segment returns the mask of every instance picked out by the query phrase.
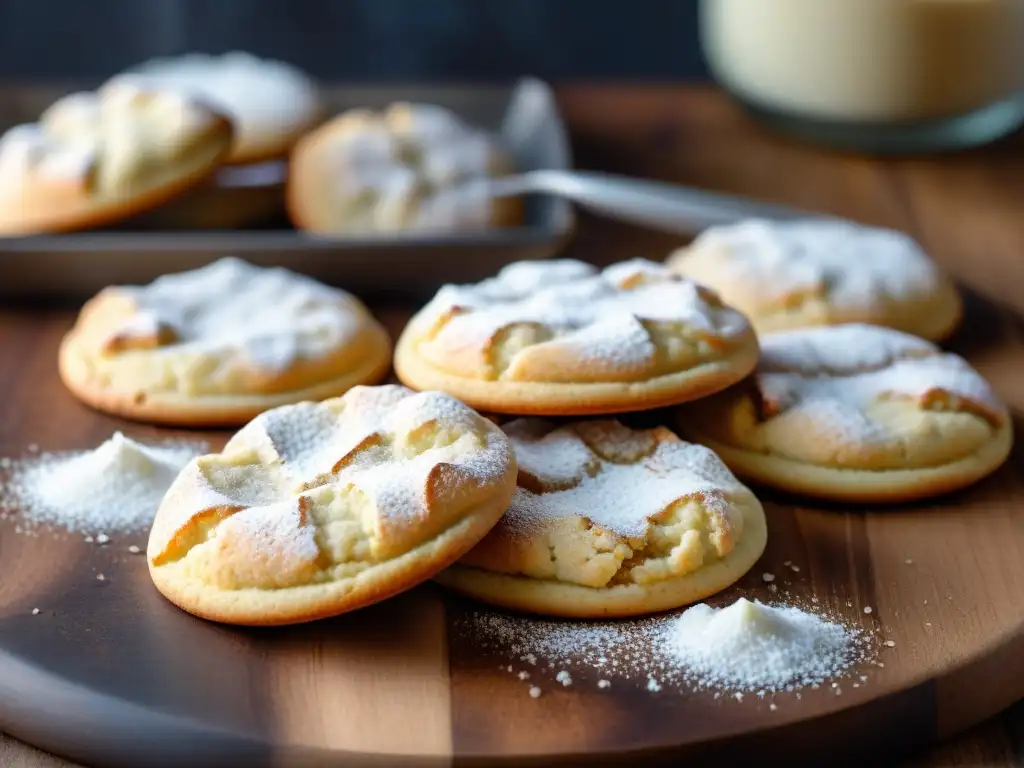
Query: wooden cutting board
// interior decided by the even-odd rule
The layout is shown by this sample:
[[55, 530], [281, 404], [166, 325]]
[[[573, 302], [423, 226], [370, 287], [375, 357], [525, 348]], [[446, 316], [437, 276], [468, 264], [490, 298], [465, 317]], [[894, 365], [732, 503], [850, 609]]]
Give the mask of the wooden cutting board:
[[[516, 677], [523, 664], [514, 653], [481, 649], [479, 640], [459, 627], [475, 606], [428, 585], [386, 603], [333, 620], [289, 628], [250, 630], [219, 626], [190, 617], [163, 600], [148, 580], [144, 556], [128, 552], [130, 544], [145, 548], [144, 536], [116, 536], [105, 546], [86, 543], [80, 535], [18, 534], [16, 519], [0, 522], [0, 731], [85, 764], [120, 767], [339, 765], [583, 765], [714, 759], [721, 765], [742, 759], [857, 760], [919, 746], [980, 721], [1024, 695], [1024, 482], [1024, 450], [1018, 448], [1002, 471], [974, 488], [928, 503], [897, 509], [822, 508], [765, 493], [770, 543], [762, 561], [722, 598], [776, 598], [760, 575], [773, 572], [776, 586], [803, 603], [815, 597], [821, 606], [895, 644], [878, 648], [883, 665], [856, 670], [868, 678], [859, 688], [843, 682], [840, 696], [830, 687], [743, 701], [669, 687], [651, 694], [641, 678], [599, 690], [594, 673], [576, 673], [568, 688], [553, 679], [567, 659], [545, 670], [542, 659], [527, 683]], [[117, 421], [85, 410], [64, 393], [53, 370], [57, 343], [73, 316], [66, 312], [0, 312], [0, 395], [6, 402], [0, 455], [19, 455], [34, 442], [43, 450], [92, 447], [118, 427], [143, 440], [168, 433]], [[1022, 323], [1010, 314], [972, 298], [963, 330], [950, 346], [973, 361], [1013, 408], [1018, 430], [1024, 432]], [[405, 312], [382, 313], [394, 330], [401, 326]], [[209, 433], [210, 443], [219, 448], [227, 433]], [[530, 684], [542, 689], [539, 699], [527, 694]]]

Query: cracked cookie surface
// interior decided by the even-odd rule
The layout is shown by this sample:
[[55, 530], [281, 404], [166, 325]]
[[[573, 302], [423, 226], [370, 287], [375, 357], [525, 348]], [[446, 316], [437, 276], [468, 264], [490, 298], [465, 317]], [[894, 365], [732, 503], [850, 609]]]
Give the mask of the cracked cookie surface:
[[147, 551], [152, 580], [165, 596], [184, 610], [217, 621], [252, 625], [293, 623], [339, 614], [389, 597], [431, 577], [476, 544], [504, 512], [515, 487], [516, 460], [502, 431], [450, 396], [435, 392], [415, 393], [397, 385], [355, 388], [339, 399], [286, 406], [264, 413], [237, 433], [220, 453], [198, 457], [185, 468], [169, 490], [154, 520]]
[[858, 501], [897, 501], [933, 495], [966, 486], [992, 472], [1005, 460], [1012, 443], [1011, 416], [985, 380], [962, 358], [948, 354], [923, 339], [882, 327], [851, 324], [765, 335], [762, 339], [762, 358], [753, 377], [695, 406], [679, 408], [677, 423], [683, 435], [712, 447], [738, 475], [783, 489], [830, 499]]
[[474, 285], [446, 285], [409, 323], [396, 346], [395, 369], [400, 379], [412, 387], [446, 390], [476, 408], [502, 413], [529, 415], [570, 415], [601, 414], [653, 408], [698, 398], [736, 382], [754, 367], [759, 349], [752, 330], [743, 315], [722, 304], [715, 294], [653, 262], [638, 259], [612, 265], [602, 270], [578, 260], [527, 261], [508, 265], [495, 277]]
[[84, 306], [75, 325], [65, 338], [60, 349], [60, 371], [65, 384], [84, 402], [103, 410], [138, 419], [187, 425], [243, 423], [265, 409], [293, 402], [339, 395], [352, 386], [378, 381], [389, 368], [390, 341], [385, 330], [354, 295], [281, 268], [260, 268], [234, 258], [223, 258], [197, 270], [164, 276], [145, 286], [107, 287]]
[[958, 324], [963, 309], [957, 289], [913, 239], [903, 233], [840, 221], [774, 222], [751, 220], [735, 225], [709, 228], [691, 244], [673, 253], [666, 262], [672, 269], [717, 291], [725, 301], [747, 315], [759, 334], [812, 326], [863, 323], [887, 326], [933, 340], [948, 337]]
[[519, 462], [518, 486], [510, 506], [496, 527], [453, 567], [435, 577], [440, 583], [489, 603], [542, 614], [583, 617], [635, 615], [680, 607], [720, 591], [740, 578], [762, 554], [766, 539], [765, 519], [760, 503], [708, 448], [684, 442], [664, 427], [636, 432], [613, 420], [584, 421], [561, 426], [540, 419], [522, 419], [504, 425]]

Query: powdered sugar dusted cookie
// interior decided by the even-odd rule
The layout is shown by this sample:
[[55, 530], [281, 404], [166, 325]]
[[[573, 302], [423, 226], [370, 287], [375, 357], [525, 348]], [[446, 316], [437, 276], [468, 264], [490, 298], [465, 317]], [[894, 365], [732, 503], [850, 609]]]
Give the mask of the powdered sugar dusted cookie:
[[355, 110], [342, 114], [302, 139], [293, 154], [288, 186], [288, 208], [295, 225], [313, 231], [332, 234], [410, 231], [461, 231], [519, 224], [522, 216], [520, 201], [515, 197], [491, 198], [482, 187], [468, 183], [511, 172], [513, 163], [496, 138], [463, 122], [448, 110], [433, 105], [397, 103], [382, 112]]
[[353, 295], [281, 268], [263, 269], [233, 258], [225, 258], [199, 269], [161, 277], [147, 286], [108, 287], [88, 302], [60, 348], [61, 377], [76, 396], [94, 407], [131, 418], [183, 425], [238, 424], [269, 408], [306, 399], [320, 399], [340, 394], [355, 385], [380, 380], [389, 368], [390, 342], [385, 330]]
[[612, 420], [581, 422], [560, 426], [534, 418], [510, 422], [504, 427], [515, 450], [519, 467], [518, 486], [509, 508], [496, 527], [456, 565], [436, 577], [439, 582], [484, 601], [518, 610], [572, 617], [624, 616], [666, 610], [700, 600], [729, 586], [751, 568], [766, 547], [766, 523], [761, 505], [708, 448], [683, 442], [665, 428], [636, 432]]
[[652, 262], [638, 259], [613, 265], [601, 271], [579, 260], [520, 262], [507, 266], [497, 276], [475, 285], [446, 286], [410, 321], [397, 346], [395, 368], [400, 379], [413, 388], [446, 390], [475, 407], [500, 413], [546, 415], [573, 414], [603, 414], [652, 408], [688, 401], [722, 389], [744, 377], [755, 366], [758, 350], [753, 331], [743, 316], [722, 304], [716, 295]]
[[227, 161], [232, 164], [247, 164], [285, 156], [297, 140], [320, 121], [323, 110], [318, 89], [309, 77], [296, 68], [283, 62], [259, 58], [248, 53], [236, 51], [217, 56], [200, 53], [191, 53], [180, 57], [152, 59], [108, 81], [115, 86], [125, 82], [141, 84], [145, 87], [197, 96], [226, 114], [234, 124], [235, 136]]
[[19, 125], [0, 137], [0, 234], [25, 234], [74, 230], [110, 223], [152, 208], [211, 175], [231, 144], [232, 128], [227, 119], [203, 104], [175, 95], [125, 85], [98, 93], [76, 93], [59, 100], [45, 112], [38, 123]]
[[792, 331], [762, 337], [762, 358], [754, 377], [699, 404], [679, 409], [679, 425], [683, 435], [712, 447], [738, 475], [786, 490], [831, 499], [864, 502], [896, 501], [929, 496], [967, 486], [995, 470], [1005, 459], [1013, 442], [1010, 415], [983, 378], [963, 360], [919, 338], [881, 327], [854, 324]]
[[668, 265], [680, 273], [717, 291], [726, 302], [748, 315], [759, 334], [802, 327], [860, 322], [887, 326], [933, 340], [949, 336], [961, 317], [961, 301], [955, 286], [908, 235], [891, 230], [872, 228], [841, 221], [775, 222], [752, 220], [737, 225], [713, 228], [700, 235], [693, 244], [670, 255]]
[[339, 614], [389, 597], [424, 581], [466, 552], [485, 535], [506, 509], [515, 487], [516, 461], [502, 431], [451, 397], [438, 393], [414, 393], [400, 386], [356, 387], [341, 398], [286, 406], [262, 414], [233, 436], [222, 452], [197, 458], [181, 472], [163, 500], [152, 527], [147, 552], [152, 580], [168, 599], [191, 613], [221, 622], [254, 625], [295, 623]]

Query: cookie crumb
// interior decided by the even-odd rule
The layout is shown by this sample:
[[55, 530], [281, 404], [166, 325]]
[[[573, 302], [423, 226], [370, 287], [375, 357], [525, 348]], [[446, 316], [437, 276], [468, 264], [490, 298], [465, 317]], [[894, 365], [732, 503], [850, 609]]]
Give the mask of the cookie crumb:
[[87, 543], [93, 543], [94, 541], [94, 537], [90, 535], [88, 535], [84, 537], [84, 541]]
[[611, 686], [611, 682], [605, 679], [602, 679], [597, 682], [598, 688], [606, 689]]
[[136, 545], [130, 545], [128, 548], [129, 553], [134, 554], [138, 554], [141, 552], [140, 548]]
[[737, 701], [742, 701], [745, 695], [741, 692], [737, 692], [733, 694], [733, 696]]
[[887, 640], [882, 644], [888, 647], [895, 647], [895, 642], [891, 640]]
[[765, 583], [769, 583], [774, 582], [775, 578], [774, 574], [768, 572], [762, 573], [762, 579]]
[[30, 443], [27, 448], [28, 452], [33, 453], [38, 453], [40, 449], [39, 445], [34, 443]]
[[799, 573], [801, 570], [800, 566], [793, 564], [790, 569], [794, 572]]
[[102, 573], [98, 573], [100, 574], [97, 574], [96, 579], [99, 581], [105, 581], [106, 576]]
[[913, 564], [913, 560], [909, 558], [908, 557], [905, 561], [906, 566], [907, 565], [911, 565]]
[[791, 566], [792, 562], [789, 560], [787, 560], [783, 562], [783, 566], [787, 567]]
[[567, 687], [573, 683], [572, 679], [570, 674], [567, 671], [563, 670], [558, 672], [555, 679], [564, 686]]
[[536, 686], [531, 686], [529, 690], [529, 694], [531, 698], [535, 698], [535, 699], [540, 697], [542, 692], [540, 688]]
[[874, 611], [873, 610], [871, 606], [865, 606], [863, 610], [864, 614], [870, 614]]
[[662, 686], [654, 677], [648, 678], [646, 687], [649, 692], [658, 692], [662, 690]]
[[40, 614], [40, 610], [37, 606], [37, 608], [33, 608], [31, 613], [35, 616]]
[[778, 708], [776, 704], [774, 703], [770, 703], [769, 706], [769, 710], [772, 711], [776, 711]]
[[518, 678], [521, 680], [525, 680], [529, 679], [530, 675], [527, 671], [523, 670], [518, 673]]
[[95, 543], [102, 545], [109, 543], [110, 537], [103, 533], [99, 533], [95, 538]]

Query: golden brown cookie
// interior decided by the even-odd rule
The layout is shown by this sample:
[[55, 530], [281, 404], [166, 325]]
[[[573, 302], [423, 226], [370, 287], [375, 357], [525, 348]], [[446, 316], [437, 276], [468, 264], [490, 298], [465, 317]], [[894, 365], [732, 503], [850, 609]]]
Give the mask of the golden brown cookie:
[[519, 467], [518, 486], [509, 508], [496, 527], [457, 564], [435, 577], [438, 582], [478, 599], [507, 608], [557, 616], [586, 618], [627, 616], [667, 610], [698, 601], [731, 585], [752, 567], [766, 547], [766, 522], [760, 503], [708, 448], [683, 442], [665, 428], [635, 432], [612, 420], [578, 422], [560, 426], [536, 418], [507, 423], [505, 430], [515, 450]]
[[86, 304], [60, 348], [60, 373], [65, 384], [80, 399], [95, 408], [129, 418], [185, 426], [242, 424], [264, 410], [284, 404], [336, 396], [356, 385], [379, 381], [389, 369], [390, 341], [387, 333], [355, 296], [281, 268], [263, 269], [233, 258], [224, 258], [197, 270], [163, 276], [147, 286], [107, 287]]
[[236, 166], [284, 158], [299, 138], [318, 124], [324, 113], [318, 87], [306, 74], [283, 62], [260, 58], [244, 52], [235, 51], [219, 55], [192, 53], [177, 57], [153, 59], [111, 79], [108, 84], [132, 83], [147, 88], [173, 92], [200, 98], [230, 118], [235, 128], [235, 135], [226, 162]]
[[220, 453], [195, 458], [178, 476], [156, 514], [147, 549], [151, 578], [163, 595], [187, 612], [220, 622], [251, 625], [290, 624], [336, 615], [388, 598], [427, 579], [462, 555], [483, 537], [506, 509], [515, 487], [516, 462], [503, 432], [451, 397], [438, 393], [414, 393], [400, 386], [356, 387], [341, 398], [282, 407], [262, 414], [235, 435]]
[[758, 334], [811, 326], [863, 323], [887, 326], [933, 340], [945, 338], [956, 328], [961, 316], [961, 299], [954, 285], [908, 235], [891, 230], [868, 227], [838, 220], [781, 222], [750, 220], [736, 225], [717, 227], [705, 231], [689, 246], [670, 255], [667, 264], [681, 274], [717, 291], [723, 300], [748, 316]]
[[497, 276], [475, 285], [447, 286], [409, 322], [396, 347], [395, 370], [402, 382], [413, 388], [445, 390], [478, 409], [507, 414], [541, 415], [605, 414], [654, 408], [699, 398], [733, 384], [753, 370], [759, 352], [754, 334], [744, 317], [721, 303], [716, 295], [654, 263], [639, 259], [615, 264], [601, 271], [584, 262], [572, 260], [521, 262], [507, 266]]
[[293, 222], [300, 228], [327, 234], [350, 234], [409, 231], [428, 232], [464, 231], [520, 224], [522, 217], [521, 201], [516, 197], [491, 198], [481, 186], [467, 183], [511, 173], [513, 163], [496, 138], [465, 124], [446, 109], [434, 105], [397, 103], [383, 111], [353, 110], [342, 114], [301, 139], [293, 154], [287, 192], [288, 209]]
[[678, 410], [678, 425], [682, 435], [712, 448], [741, 477], [785, 490], [836, 501], [863, 502], [896, 502], [935, 495], [967, 486], [996, 470], [1006, 458], [1013, 442], [1010, 415], [984, 379], [963, 360], [917, 337], [881, 327], [853, 324], [772, 334], [762, 337], [762, 358], [753, 377], [729, 390]]
[[233, 131], [228, 119], [201, 103], [172, 94], [147, 91], [126, 85], [97, 93], [76, 93], [59, 100], [45, 112], [39, 123], [15, 126], [0, 138], [0, 234], [11, 235], [69, 231], [112, 223], [152, 208], [201, 182], [213, 172], [230, 147]]

